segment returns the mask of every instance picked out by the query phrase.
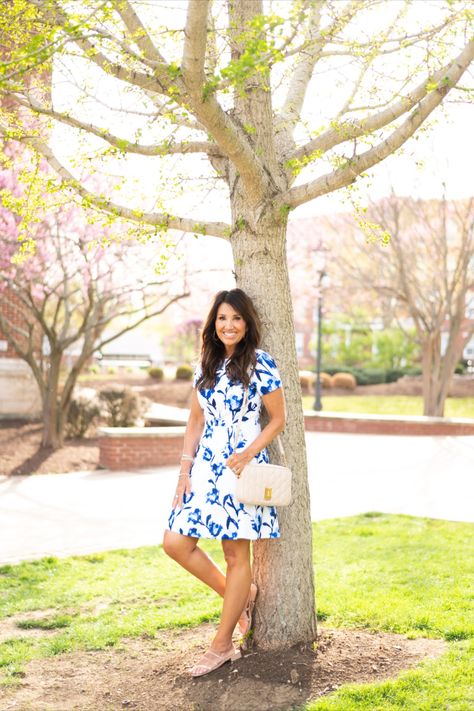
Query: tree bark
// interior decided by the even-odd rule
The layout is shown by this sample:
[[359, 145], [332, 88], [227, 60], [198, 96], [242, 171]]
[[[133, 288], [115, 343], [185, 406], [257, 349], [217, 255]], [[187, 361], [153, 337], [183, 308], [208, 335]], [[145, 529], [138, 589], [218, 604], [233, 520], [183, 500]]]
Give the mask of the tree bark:
[[[258, 541], [254, 544], [254, 578], [259, 588], [259, 595], [257, 600], [253, 641], [258, 647], [270, 649], [314, 640], [317, 634], [315, 608], [312, 554], [312, 536], [303, 415], [295, 344], [293, 316], [286, 257], [286, 217], [277, 222], [266, 212], [257, 219], [255, 215], [247, 214], [250, 208], [235, 195], [233, 210], [247, 226], [231, 238], [237, 283], [254, 301], [262, 321], [263, 329], [263, 346], [276, 360], [283, 382], [287, 408], [287, 425], [282, 437], [288, 462], [293, 474], [293, 502], [288, 508], [278, 509], [282, 537], [278, 540]], [[271, 448], [272, 461], [278, 462], [278, 453]], [[255, 229], [249, 230], [248, 224], [254, 225]]]
[[46, 377], [46, 386], [43, 392], [43, 423], [42, 446], [57, 449], [63, 446], [64, 438], [64, 425], [65, 421], [64, 414], [61, 409], [59, 399], [59, 382], [62, 353], [57, 354], [51, 353], [49, 364], [49, 371]]

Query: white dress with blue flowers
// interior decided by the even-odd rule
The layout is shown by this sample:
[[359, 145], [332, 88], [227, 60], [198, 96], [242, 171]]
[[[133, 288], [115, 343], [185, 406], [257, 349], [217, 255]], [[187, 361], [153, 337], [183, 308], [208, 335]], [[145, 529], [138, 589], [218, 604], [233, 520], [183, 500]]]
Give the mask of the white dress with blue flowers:
[[[240, 380], [234, 383], [227, 377], [224, 361], [217, 372], [215, 388], [198, 390], [197, 395], [205, 417], [204, 428], [190, 473], [192, 494], [184, 497], [183, 508], [172, 510], [168, 523], [169, 530], [193, 537], [217, 539], [245, 539], [278, 538], [280, 534], [276, 509], [269, 506], [244, 505], [235, 499], [236, 476], [226, 465], [226, 460], [234, 450], [234, 441], [240, 409], [243, 405], [244, 389]], [[260, 434], [259, 416], [262, 402], [261, 397], [281, 387], [281, 382], [274, 358], [259, 348], [256, 352], [256, 367], [251, 377], [246, 410], [243, 414], [239, 439], [236, 449], [242, 450]], [[268, 454], [265, 448], [254, 458], [253, 462], [268, 462]], [[202, 372], [199, 365], [194, 376], [194, 386]]]

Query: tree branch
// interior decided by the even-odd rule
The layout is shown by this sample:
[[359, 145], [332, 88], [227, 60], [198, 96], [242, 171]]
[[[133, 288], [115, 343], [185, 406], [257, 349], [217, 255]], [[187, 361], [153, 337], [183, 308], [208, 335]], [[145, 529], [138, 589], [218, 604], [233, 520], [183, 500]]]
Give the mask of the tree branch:
[[107, 129], [102, 129], [91, 123], [84, 122], [66, 113], [44, 107], [35, 99], [29, 95], [24, 99], [15, 94], [14, 99], [18, 104], [30, 109], [36, 113], [50, 117], [62, 123], [78, 129], [83, 130], [104, 140], [113, 146], [124, 152], [149, 156], [154, 156], [178, 154], [204, 153], [208, 155], [218, 156], [222, 155], [217, 145], [208, 141], [184, 141], [173, 144], [168, 142], [147, 145], [136, 143], [110, 133]]
[[132, 209], [116, 203], [104, 196], [96, 195], [83, 186], [59, 160], [48, 145], [36, 136], [23, 136], [15, 139], [31, 147], [45, 158], [49, 164], [59, 176], [66, 187], [70, 187], [84, 199], [86, 203], [93, 205], [106, 212], [133, 222], [155, 226], [165, 230], [178, 230], [229, 239], [231, 228], [229, 224], [222, 222], [198, 221], [187, 218], [174, 216], [165, 213], [145, 212], [138, 209]]
[[456, 58], [429, 77], [425, 79], [412, 91], [390, 106], [377, 113], [360, 120], [354, 119], [341, 123], [336, 127], [328, 130], [295, 151], [289, 157], [289, 161], [301, 161], [316, 153], [320, 155], [340, 144], [380, 129], [391, 123], [409, 111], [429, 93], [432, 86], [442, 83], [452, 88], [474, 58], [474, 42], [470, 41]]
[[146, 59], [152, 62], [159, 62], [166, 64], [165, 60], [153, 42], [149, 34], [141, 20], [128, 0], [122, 0], [122, 2], [117, 4], [116, 10], [119, 14], [128, 30], [131, 34], [132, 38], [143, 54]]
[[[453, 87], [465, 71], [474, 57], [474, 41], [471, 41], [457, 58], [445, 69], [443, 73], [437, 72], [437, 87], [428, 93], [426, 87], [424, 91], [425, 96], [407, 119], [384, 140], [369, 150], [346, 162], [346, 165], [303, 185], [292, 188], [281, 195], [275, 203], [278, 209], [286, 205], [292, 209], [310, 200], [351, 184], [362, 173], [383, 160], [403, 145], [442, 101], [445, 96]], [[354, 134], [359, 136], [363, 132], [358, 129]], [[337, 142], [349, 140], [346, 136]]]
[[209, 0], [189, 0], [184, 33], [185, 37], [181, 64], [184, 81], [191, 95], [202, 92], [205, 76], [204, 71], [207, 41], [207, 32], [209, 8]]

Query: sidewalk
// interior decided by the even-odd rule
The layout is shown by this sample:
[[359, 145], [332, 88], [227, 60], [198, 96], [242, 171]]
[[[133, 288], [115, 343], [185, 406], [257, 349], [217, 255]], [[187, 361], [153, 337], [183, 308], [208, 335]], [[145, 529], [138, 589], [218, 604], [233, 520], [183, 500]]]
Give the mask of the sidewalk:
[[[0, 564], [33, 559], [47, 555], [61, 556], [160, 543], [175, 485], [177, 467], [163, 467], [158, 469], [117, 472], [101, 470], [66, 474], [0, 477]], [[373, 511], [398, 513], [460, 521], [474, 521], [474, 437], [413, 437], [324, 433], [314, 432], [307, 435], [312, 521]]]

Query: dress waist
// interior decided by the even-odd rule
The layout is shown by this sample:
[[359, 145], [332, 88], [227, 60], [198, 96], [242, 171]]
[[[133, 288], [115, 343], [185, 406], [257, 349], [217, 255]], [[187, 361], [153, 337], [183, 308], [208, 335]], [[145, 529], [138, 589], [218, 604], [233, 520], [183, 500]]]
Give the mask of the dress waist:
[[[234, 420], [212, 417], [205, 417], [205, 425], [215, 427], [213, 426], [218, 426], [231, 428], [237, 425], [237, 418]], [[242, 421], [242, 425], [244, 428], [247, 424], [247, 427], [250, 423], [252, 426], [258, 424], [259, 422], [258, 418], [248, 418]]]

